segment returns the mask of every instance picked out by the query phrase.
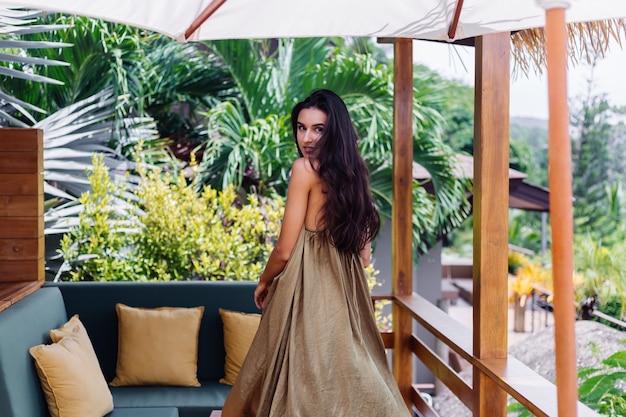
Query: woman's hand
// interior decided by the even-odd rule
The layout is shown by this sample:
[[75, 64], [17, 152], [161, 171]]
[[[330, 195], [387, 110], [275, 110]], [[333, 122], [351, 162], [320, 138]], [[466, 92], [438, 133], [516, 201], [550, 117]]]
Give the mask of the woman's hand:
[[259, 279], [259, 283], [258, 283], [254, 293], [254, 301], [257, 307], [261, 310], [263, 310], [265, 305], [265, 301], [270, 287], [272, 282], [264, 282]]

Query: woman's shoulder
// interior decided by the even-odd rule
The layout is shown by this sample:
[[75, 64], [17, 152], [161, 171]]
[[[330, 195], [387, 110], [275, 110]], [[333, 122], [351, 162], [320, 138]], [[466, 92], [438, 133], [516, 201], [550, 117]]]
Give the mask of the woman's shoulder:
[[294, 174], [303, 175], [312, 175], [317, 177], [317, 173], [310, 159], [305, 157], [301, 157], [296, 159], [292, 165], [292, 177]]
[[304, 157], [298, 159], [293, 162], [290, 178], [290, 184], [296, 184], [301, 187], [305, 187], [310, 188], [317, 186], [320, 182], [320, 178], [318, 174], [311, 164], [309, 158]]

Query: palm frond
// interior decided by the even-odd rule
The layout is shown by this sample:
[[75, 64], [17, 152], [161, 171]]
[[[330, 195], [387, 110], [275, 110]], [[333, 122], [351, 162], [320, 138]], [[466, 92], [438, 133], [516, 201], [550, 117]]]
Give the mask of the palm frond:
[[[114, 176], [122, 179], [128, 171], [134, 169], [134, 164], [126, 159], [120, 152], [109, 145], [113, 142], [115, 108], [111, 105], [115, 101], [112, 95], [112, 90], [109, 89], [89, 98], [76, 103], [51, 115], [32, 126], [44, 131], [44, 181], [50, 186], [60, 189], [66, 199], [69, 195], [75, 199], [90, 188], [86, 172], [92, 168], [92, 157], [94, 153], [102, 154], [105, 164]], [[126, 137], [121, 141], [133, 141], [138, 142], [143, 139], [150, 140], [156, 136], [156, 130], [150, 119], [127, 119]], [[49, 193], [57, 197], [59, 193]]]
[[[56, 84], [62, 85], [64, 83], [54, 78], [37, 74], [35, 70], [36, 66], [63, 66], [68, 65], [61, 61], [42, 58], [35, 58], [27, 56], [26, 51], [42, 49], [46, 50], [55, 49], [61, 49], [72, 45], [64, 42], [26, 41], [21, 39], [21, 36], [37, 33], [47, 33], [67, 28], [67, 25], [40, 25], [34, 24], [41, 15], [39, 11], [25, 11], [13, 8], [0, 7], [0, 48], [12, 52], [0, 54], [0, 79], [5, 81], [13, 79], [20, 79], [32, 82]], [[0, 125], [10, 125], [22, 127], [28, 127], [35, 123], [35, 119], [28, 111], [44, 112], [40, 107], [29, 105], [26, 101], [17, 99], [13, 94], [2, 91], [0, 95]]]

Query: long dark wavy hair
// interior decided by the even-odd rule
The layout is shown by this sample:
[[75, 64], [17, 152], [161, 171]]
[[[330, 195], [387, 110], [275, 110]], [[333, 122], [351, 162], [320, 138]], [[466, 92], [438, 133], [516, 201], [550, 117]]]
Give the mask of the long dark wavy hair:
[[[344, 101], [335, 93], [326, 89], [320, 89], [312, 92], [306, 99], [295, 106], [292, 111], [291, 120], [294, 137], [297, 147], [297, 127], [298, 115], [302, 109], [315, 108], [327, 114], [326, 125], [316, 145], [317, 163], [312, 165], [321, 178], [327, 198], [323, 211], [322, 222], [334, 245], [340, 252], [359, 253], [365, 245], [376, 237], [380, 229], [380, 217], [375, 207], [370, 190], [368, 168], [359, 153], [357, 144], [359, 139]], [[304, 155], [298, 146], [299, 155]]]

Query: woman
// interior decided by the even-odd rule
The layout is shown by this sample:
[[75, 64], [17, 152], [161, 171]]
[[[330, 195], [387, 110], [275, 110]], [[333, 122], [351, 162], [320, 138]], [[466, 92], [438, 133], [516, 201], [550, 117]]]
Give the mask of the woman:
[[388, 367], [381, 338], [376, 326], [364, 269], [370, 262], [370, 245], [380, 229], [380, 219], [370, 195], [367, 167], [358, 153], [358, 139], [345, 104], [339, 96], [328, 90], [317, 90], [292, 110], [291, 122], [300, 158], [293, 163], [284, 216], [278, 241], [259, 280], [254, 296], [255, 303], [263, 312], [261, 323], [243, 366], [223, 408], [222, 417], [303, 417], [308, 416], [341, 417], [345, 416], [390, 417], [410, 415]]

